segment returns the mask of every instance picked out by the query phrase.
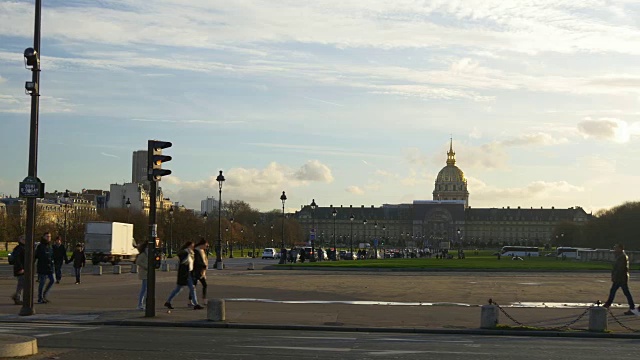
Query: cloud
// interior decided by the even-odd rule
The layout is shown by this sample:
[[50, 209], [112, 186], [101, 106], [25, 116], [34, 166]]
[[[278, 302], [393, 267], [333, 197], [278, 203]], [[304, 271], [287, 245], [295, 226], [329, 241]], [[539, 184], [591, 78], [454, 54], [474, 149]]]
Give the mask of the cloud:
[[474, 178], [469, 178], [469, 192], [473, 194], [473, 198], [478, 200], [507, 199], [529, 201], [532, 199], [538, 199], [543, 200], [548, 199], [563, 193], [570, 193], [583, 192], [586, 190], [582, 187], [573, 185], [565, 181], [548, 182], [544, 181], [534, 181], [523, 187], [505, 188], [499, 188], [488, 186], [483, 182]]
[[636, 122], [631, 124], [616, 118], [602, 118], [595, 120], [588, 117], [577, 124], [578, 131], [586, 138], [594, 138], [600, 140], [604, 140], [613, 141], [619, 143], [625, 143], [629, 141], [631, 137], [640, 135], [640, 122]]
[[295, 172], [294, 177], [299, 180], [304, 181], [316, 181], [320, 182], [331, 183], [334, 179], [331, 172], [331, 169], [327, 166], [321, 163], [317, 160], [311, 160], [304, 164], [301, 168]]
[[349, 193], [357, 195], [364, 195], [365, 193], [365, 192], [361, 187], [352, 185], [352, 186], [347, 187], [345, 190]]
[[520, 136], [497, 142], [496, 145], [503, 146], [526, 146], [535, 145], [548, 146], [561, 144], [568, 143], [568, 139], [564, 137], [555, 137], [547, 133], [537, 132], [539, 133], [519, 135]]
[[100, 154], [107, 157], [120, 158], [120, 157], [115, 155], [103, 152], [100, 153]]

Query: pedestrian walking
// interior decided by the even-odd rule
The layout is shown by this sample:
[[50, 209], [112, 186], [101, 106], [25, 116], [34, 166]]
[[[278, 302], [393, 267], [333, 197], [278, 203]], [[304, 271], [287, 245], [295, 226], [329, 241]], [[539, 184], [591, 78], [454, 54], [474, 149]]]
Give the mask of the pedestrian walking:
[[81, 269], [85, 266], [86, 262], [86, 256], [82, 244], [77, 243], [71, 257], [66, 261], [66, 265], [73, 261], [74, 272], [76, 280], [75, 284], [80, 284], [81, 280]]
[[198, 304], [193, 281], [192, 273], [194, 266], [194, 243], [191, 241], [187, 241], [179, 250], [177, 254], [179, 259], [179, 263], [176, 288], [171, 292], [164, 306], [170, 309], [174, 309], [171, 302], [175, 296], [179, 294], [183, 287], [187, 286], [190, 292], [191, 302], [194, 310], [204, 309]]
[[[198, 280], [202, 285], [202, 304], [206, 305], [207, 301], [207, 290], [206, 273], [208, 265], [208, 259], [206, 253], [208, 247], [208, 243], [203, 238], [195, 245], [194, 258], [194, 262], [192, 276], [193, 276], [194, 292], [195, 292], [197, 286]], [[188, 299], [191, 301], [192, 299], [191, 294]], [[193, 303], [190, 301], [190, 305]]]
[[12, 298], [15, 305], [22, 305], [23, 301], [23, 295], [25, 276], [24, 277], [25, 269], [24, 271], [25, 259], [25, 240], [24, 235], [20, 235], [18, 239], [18, 243], [11, 252], [13, 260], [13, 272], [15, 276], [17, 281], [16, 290]]
[[62, 272], [61, 268], [63, 263], [69, 263], [69, 261], [65, 247], [62, 243], [62, 238], [59, 236], [57, 236], [54, 243], [52, 247], [53, 253], [53, 257], [55, 272], [56, 284], [59, 284], [62, 278]]
[[135, 263], [138, 269], [138, 279], [141, 280], [141, 286], [139, 294], [138, 303], [138, 310], [145, 310], [145, 300], [147, 292], [148, 255], [147, 254], [147, 242], [142, 242], [137, 248], [139, 253], [135, 259]]
[[[37, 262], [37, 270], [39, 286], [38, 287], [38, 303], [43, 304], [48, 303], [47, 295], [53, 285], [54, 279], [53, 274], [54, 270], [53, 251], [51, 245], [51, 234], [47, 231], [43, 236], [40, 243], [35, 250], [35, 258]], [[48, 282], [45, 289], [45, 280], [48, 280]]]
[[634, 315], [635, 305], [631, 294], [628, 287], [629, 273], [629, 262], [628, 257], [624, 251], [624, 246], [621, 244], [616, 244], [614, 247], [615, 260], [612, 271], [611, 276], [612, 285], [610, 291], [608, 299], [602, 306], [606, 308], [609, 308], [613, 302], [618, 289], [622, 288], [623, 293], [626, 297], [629, 305], [629, 310], [623, 313], [626, 315]]

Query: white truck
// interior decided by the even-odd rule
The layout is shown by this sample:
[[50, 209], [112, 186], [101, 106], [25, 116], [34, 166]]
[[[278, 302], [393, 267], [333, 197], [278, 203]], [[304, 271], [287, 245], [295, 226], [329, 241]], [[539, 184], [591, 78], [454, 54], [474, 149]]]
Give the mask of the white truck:
[[86, 224], [85, 237], [85, 251], [87, 259], [91, 259], [92, 263], [96, 265], [102, 262], [110, 262], [114, 265], [118, 264], [121, 260], [132, 260], [138, 252], [134, 245], [135, 243], [133, 236], [133, 224], [126, 223], [93, 221]]

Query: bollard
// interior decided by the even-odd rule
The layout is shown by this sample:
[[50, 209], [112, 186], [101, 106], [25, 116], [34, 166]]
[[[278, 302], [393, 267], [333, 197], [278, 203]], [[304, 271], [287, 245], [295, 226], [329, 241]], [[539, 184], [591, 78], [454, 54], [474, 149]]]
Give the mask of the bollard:
[[119, 265], [114, 265], [113, 268], [113, 274], [121, 274], [121, 266]]
[[251, 262], [249, 263], [248, 264], [248, 269], [246, 270], [252, 270], [256, 269], [254, 268], [254, 264], [255, 263]]
[[207, 305], [207, 320], [212, 321], [225, 321], [226, 319], [225, 303], [224, 299], [209, 299]]
[[131, 267], [131, 271], [129, 272], [134, 273], [138, 273], [138, 266], [135, 264], [134, 263]]
[[491, 305], [483, 305], [481, 308], [481, 322], [480, 329], [492, 329], [496, 327], [498, 323], [498, 307], [495, 305], [489, 304]]
[[102, 266], [100, 265], [98, 265], [94, 267], [93, 272], [94, 275], [102, 275]]
[[217, 265], [217, 270], [220, 270], [224, 269], [224, 264], [223, 262], [219, 262]]
[[170, 272], [170, 264], [165, 260], [166, 261], [162, 261], [161, 266], [161, 271], [168, 272]]
[[591, 332], [604, 332], [607, 328], [607, 322], [608, 324], [607, 315], [608, 309], [598, 306], [596, 307], [591, 307], [589, 311], [589, 325], [588, 330]]

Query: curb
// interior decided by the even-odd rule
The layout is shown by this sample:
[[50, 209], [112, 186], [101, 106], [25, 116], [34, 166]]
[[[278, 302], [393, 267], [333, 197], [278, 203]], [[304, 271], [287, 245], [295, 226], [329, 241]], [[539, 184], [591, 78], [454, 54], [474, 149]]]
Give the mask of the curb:
[[4, 334], [0, 343], [0, 358], [8, 358], [30, 356], [38, 353], [37, 339], [33, 337]]
[[640, 339], [640, 334], [632, 333], [610, 333], [567, 331], [566, 332], [558, 331], [512, 330], [476, 329], [439, 329], [405, 328], [363, 327], [349, 327], [325, 325], [284, 325], [252, 324], [213, 322], [202, 321], [198, 322], [180, 322], [182, 323], [160, 321], [128, 320], [115, 320], [111, 321], [91, 322], [86, 324], [93, 325], [132, 326], [183, 327], [206, 328], [237, 329], [285, 330], [304, 331], [323, 331], [346, 332], [375, 332], [404, 333], [439, 334], [477, 335], [494, 336], [516, 336], [539, 337], [585, 338]]

